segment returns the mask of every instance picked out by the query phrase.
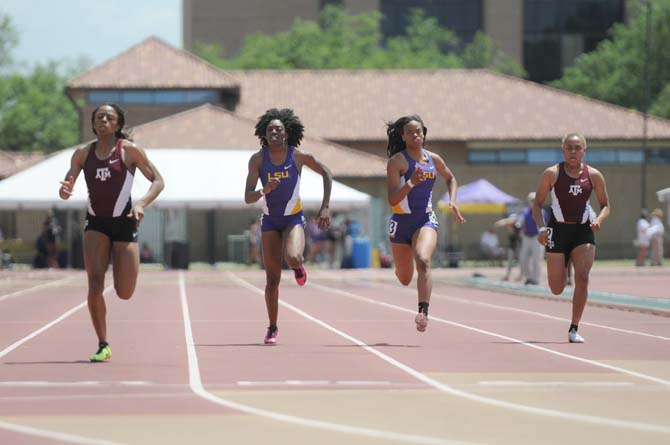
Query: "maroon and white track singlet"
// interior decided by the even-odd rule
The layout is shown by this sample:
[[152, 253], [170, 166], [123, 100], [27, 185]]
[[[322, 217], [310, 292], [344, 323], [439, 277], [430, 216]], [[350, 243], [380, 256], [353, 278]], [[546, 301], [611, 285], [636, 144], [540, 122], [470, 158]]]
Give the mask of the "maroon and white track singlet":
[[589, 169], [587, 164], [582, 164], [582, 172], [580, 176], [576, 178], [569, 177], [564, 168], [564, 161], [558, 165], [558, 177], [551, 190], [552, 202], [551, 207], [555, 218], [557, 222], [565, 222], [583, 224], [589, 221], [590, 215], [588, 202], [593, 188], [589, 173]]
[[88, 191], [88, 213], [94, 216], [103, 217], [120, 217], [130, 202], [134, 175], [126, 168], [121, 155], [123, 139], [119, 139], [109, 158], [100, 161], [95, 154], [95, 144], [91, 145], [88, 155], [83, 168]]

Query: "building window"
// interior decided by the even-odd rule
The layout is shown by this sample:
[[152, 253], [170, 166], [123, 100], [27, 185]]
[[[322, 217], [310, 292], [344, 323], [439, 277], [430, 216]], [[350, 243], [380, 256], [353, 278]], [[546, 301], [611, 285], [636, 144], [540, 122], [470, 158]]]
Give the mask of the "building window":
[[648, 149], [647, 161], [648, 163], [657, 164], [670, 164], [670, 149]]
[[[472, 164], [527, 164], [550, 165], [563, 162], [564, 158], [562, 152], [559, 148], [533, 148], [531, 149], [504, 149], [482, 150], [469, 150], [467, 156], [468, 162]], [[643, 154], [641, 150], [631, 149], [619, 149], [595, 148], [587, 151], [583, 162], [596, 165], [603, 164], [641, 164], [643, 160]], [[655, 149], [649, 150], [648, 163], [670, 163], [670, 149]]]
[[382, 34], [384, 39], [404, 35], [408, 22], [408, 18], [412, 9], [422, 9], [427, 17], [433, 17], [437, 19], [439, 24], [455, 33], [458, 38], [461, 47], [471, 42], [476, 32], [482, 29], [482, 0], [442, 0], [438, 1], [428, 0], [380, 0], [380, 10], [382, 14]]
[[89, 104], [96, 104], [108, 102], [127, 105], [174, 105], [191, 104], [218, 103], [221, 101], [219, 92], [214, 90], [96, 90], [88, 92], [87, 100]]
[[570, 66], [578, 55], [594, 50], [599, 42], [608, 37], [608, 32], [612, 25], [618, 22], [623, 22], [624, 16], [625, 0], [524, 0], [523, 5], [524, 28], [523, 30], [524, 64], [531, 80], [541, 82], [557, 79], [562, 76], [564, 68]]
[[474, 150], [468, 152], [468, 162], [476, 164], [487, 163], [496, 163], [498, 158], [496, 150]]

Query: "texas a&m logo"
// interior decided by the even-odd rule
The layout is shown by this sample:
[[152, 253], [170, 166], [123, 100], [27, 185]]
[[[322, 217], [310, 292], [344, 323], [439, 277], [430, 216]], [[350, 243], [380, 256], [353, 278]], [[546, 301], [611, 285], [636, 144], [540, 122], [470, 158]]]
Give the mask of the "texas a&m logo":
[[103, 182], [110, 178], [111, 178], [111, 173], [108, 167], [103, 167], [105, 168], [97, 168], [96, 173], [95, 179], [98, 179]]
[[570, 189], [569, 189], [568, 193], [574, 196], [578, 196], [577, 195], [582, 193], [582, 190], [581, 185], [570, 185]]

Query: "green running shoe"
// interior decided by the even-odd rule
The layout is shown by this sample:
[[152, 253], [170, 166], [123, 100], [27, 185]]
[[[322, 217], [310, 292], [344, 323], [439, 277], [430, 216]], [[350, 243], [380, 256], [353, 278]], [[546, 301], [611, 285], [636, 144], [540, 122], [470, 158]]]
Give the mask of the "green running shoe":
[[90, 356], [90, 358], [89, 358], [91, 362], [102, 362], [107, 360], [111, 358], [112, 357], [112, 353], [111, 349], [108, 344], [103, 347], [100, 347], [96, 353], [96, 354]]

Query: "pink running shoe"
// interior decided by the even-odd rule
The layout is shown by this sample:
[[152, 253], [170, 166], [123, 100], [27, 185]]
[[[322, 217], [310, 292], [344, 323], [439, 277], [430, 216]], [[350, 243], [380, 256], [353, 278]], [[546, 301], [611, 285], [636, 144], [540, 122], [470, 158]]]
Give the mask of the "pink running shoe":
[[278, 332], [278, 328], [276, 327], [268, 327], [266, 335], [264, 341], [265, 344], [271, 345], [275, 345], [277, 342]]
[[415, 318], [416, 327], [417, 331], [421, 332], [425, 332], [428, 324], [428, 320], [427, 316], [422, 313], [418, 313]]
[[299, 269], [294, 271], [295, 280], [299, 286], [304, 286], [307, 280], [307, 273], [303, 263], [301, 264]]

